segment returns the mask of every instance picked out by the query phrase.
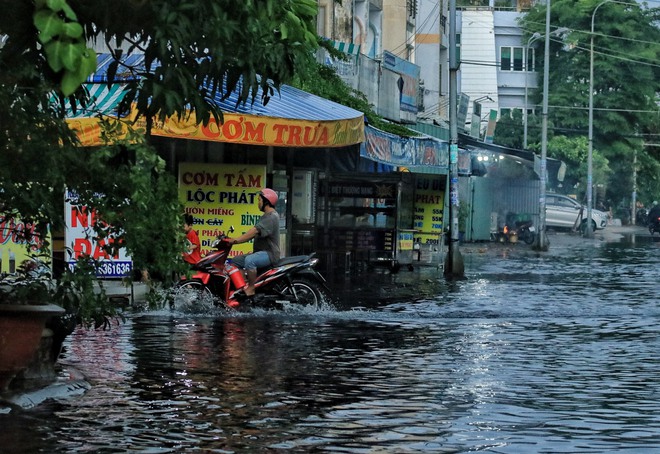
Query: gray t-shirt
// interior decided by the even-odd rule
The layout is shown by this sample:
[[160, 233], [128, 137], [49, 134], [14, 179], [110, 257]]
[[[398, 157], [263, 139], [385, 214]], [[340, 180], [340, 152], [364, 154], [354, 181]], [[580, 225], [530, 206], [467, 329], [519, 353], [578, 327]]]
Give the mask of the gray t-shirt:
[[264, 213], [258, 222], [255, 226], [259, 233], [254, 239], [253, 252], [266, 251], [268, 254], [272, 265], [276, 263], [280, 258], [279, 233], [279, 214], [275, 211], [268, 213]]

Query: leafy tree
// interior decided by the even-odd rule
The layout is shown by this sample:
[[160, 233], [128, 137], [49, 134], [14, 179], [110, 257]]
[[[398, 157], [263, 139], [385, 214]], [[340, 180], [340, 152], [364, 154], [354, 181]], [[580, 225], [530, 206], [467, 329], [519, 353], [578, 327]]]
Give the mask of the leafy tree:
[[[548, 141], [548, 154], [564, 162], [568, 168], [562, 185], [567, 188], [567, 192], [578, 194], [578, 199], [585, 200], [586, 196], [587, 165], [588, 141], [586, 137], [580, 136], [569, 137], [561, 135], [554, 137]], [[608, 161], [599, 153], [593, 152], [593, 177], [594, 181], [607, 181], [611, 174]]]
[[524, 119], [520, 110], [514, 110], [511, 116], [504, 115], [497, 121], [493, 141], [496, 144], [512, 148], [523, 149], [524, 137], [523, 133], [524, 129]]
[[[150, 121], [176, 115], [185, 117], [193, 111], [199, 123], [222, 115], [210, 101], [215, 94], [225, 97], [237, 89], [240, 102], [252, 102], [261, 87], [264, 103], [284, 83], [313, 66], [317, 39], [315, 32], [316, 1], [312, 0], [217, 1], [185, 0], [173, 2], [168, 0], [96, 2], [77, 0], [38, 0], [31, 2], [1, 2], [3, 13], [0, 17], [0, 195], [0, 215], [14, 215], [37, 224], [39, 233], [64, 230], [63, 189], [74, 190], [82, 203], [97, 209], [104, 223], [95, 224], [95, 234], [100, 237], [114, 233], [119, 239], [110, 249], [124, 244], [137, 267], [168, 277], [168, 270], [176, 269], [182, 247], [182, 208], [177, 201], [175, 180], [149, 142], [148, 131], [136, 131], [125, 140], [111, 142], [93, 149], [82, 149], [64, 121], [66, 102], [86, 104], [87, 94], [79, 85], [89, 73], [90, 41], [103, 41], [112, 52], [115, 60], [108, 73], [110, 83], [118, 71], [139, 76], [141, 82], [128, 83], [124, 111], [134, 102], [140, 115]], [[126, 67], [120, 56], [134, 52], [144, 53], [147, 68]], [[99, 320], [94, 307], [78, 314], [83, 321]], [[108, 124], [107, 136], [111, 138], [113, 125]], [[70, 309], [81, 311], [79, 305]]]
[[[649, 8], [640, 4], [624, 5], [617, 3], [604, 3], [596, 11], [594, 41], [594, 138], [593, 149], [600, 151], [610, 164], [612, 171], [607, 181], [594, 180], [595, 184], [606, 183], [609, 198], [616, 204], [624, 203], [632, 191], [632, 169], [633, 155], [637, 151], [638, 161], [646, 163], [657, 162], [658, 156], [651, 153], [652, 149], [644, 146], [640, 138], [658, 129], [657, 103], [657, 94], [660, 90], [660, 68], [657, 64], [660, 56], [660, 30], [657, 25], [660, 14], [659, 8]], [[551, 43], [551, 66], [549, 84], [549, 118], [556, 128], [569, 137], [588, 135], [588, 122], [591, 21], [593, 12], [600, 0], [560, 0], [552, 2], [551, 29], [560, 25], [571, 30], [563, 40], [553, 39]], [[538, 4], [520, 21], [529, 38], [534, 32], [545, 33], [545, 4]], [[648, 173], [640, 172], [637, 183], [642, 188], [657, 186]], [[541, 103], [541, 91], [537, 90], [534, 95], [536, 103]]]

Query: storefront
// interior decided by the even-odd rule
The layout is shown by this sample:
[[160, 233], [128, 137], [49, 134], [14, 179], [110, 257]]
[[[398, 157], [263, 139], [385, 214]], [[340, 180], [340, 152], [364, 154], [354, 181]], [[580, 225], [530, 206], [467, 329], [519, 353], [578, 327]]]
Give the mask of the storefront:
[[[363, 113], [284, 85], [279, 96], [273, 96], [265, 107], [257, 96], [254, 104], [237, 104], [234, 97], [215, 101], [224, 113], [223, 122], [197, 126], [193, 117], [183, 120], [170, 119], [153, 124], [152, 141], [174, 174], [179, 176], [180, 197], [188, 212], [193, 214], [203, 244], [210, 244], [215, 232], [233, 226], [237, 235], [254, 225], [256, 204], [250, 196], [263, 186], [273, 187], [280, 194], [282, 249], [288, 256], [316, 251], [326, 255], [333, 264], [348, 266], [362, 262], [409, 263], [441, 244], [447, 183], [448, 143], [429, 137], [405, 138], [385, 133], [364, 125]], [[94, 95], [94, 102], [85, 110], [78, 109], [69, 121], [85, 146], [101, 144], [100, 125], [89, 113], [101, 111], [111, 117], [122, 94], [117, 88], [104, 83], [90, 83], [89, 89]], [[330, 252], [343, 255], [341, 264]], [[244, 245], [245, 252], [252, 246]]]

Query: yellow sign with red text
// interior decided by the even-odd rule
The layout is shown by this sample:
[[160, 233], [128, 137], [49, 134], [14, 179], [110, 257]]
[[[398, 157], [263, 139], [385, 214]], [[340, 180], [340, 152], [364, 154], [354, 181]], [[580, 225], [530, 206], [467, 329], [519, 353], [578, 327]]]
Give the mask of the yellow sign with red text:
[[[6, 216], [0, 213], [0, 274], [15, 274], [24, 261], [28, 261], [37, 256], [50, 267], [51, 257], [42, 257], [43, 251], [43, 242], [35, 230], [35, 226], [31, 223], [22, 221], [21, 218]], [[50, 231], [46, 240], [51, 243]]]
[[[197, 124], [194, 113], [186, 118], [168, 118], [164, 122], [154, 121], [151, 132], [154, 136], [266, 146], [289, 147], [310, 147], [314, 148], [341, 147], [360, 143], [364, 141], [364, 122], [362, 117], [351, 119], [327, 121], [317, 121], [263, 117], [252, 115], [224, 113], [222, 123], [218, 123], [212, 117], [207, 125]], [[77, 134], [82, 146], [93, 146], [104, 145], [100, 120], [94, 118], [68, 119], [68, 124]], [[127, 124], [131, 123], [135, 116], [135, 111], [122, 127], [123, 134], [119, 132], [118, 137], [125, 137]], [[141, 118], [131, 126], [137, 128], [146, 128], [145, 118]]]

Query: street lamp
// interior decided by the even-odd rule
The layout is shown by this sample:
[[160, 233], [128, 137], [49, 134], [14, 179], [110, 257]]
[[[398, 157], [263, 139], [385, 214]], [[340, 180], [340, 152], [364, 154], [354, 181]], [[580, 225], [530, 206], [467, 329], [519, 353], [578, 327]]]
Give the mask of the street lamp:
[[593, 238], [592, 220], [593, 190], [593, 114], [594, 70], [594, 34], [595, 16], [598, 9], [603, 5], [607, 3], [618, 3], [632, 6], [635, 4], [613, 0], [604, 0], [595, 7], [592, 14], [591, 23], [590, 54], [589, 98], [588, 155], [587, 184], [587, 219], [585, 233], [585, 237]]

